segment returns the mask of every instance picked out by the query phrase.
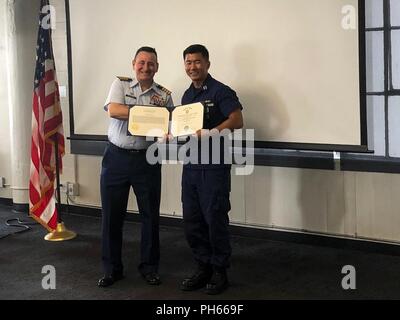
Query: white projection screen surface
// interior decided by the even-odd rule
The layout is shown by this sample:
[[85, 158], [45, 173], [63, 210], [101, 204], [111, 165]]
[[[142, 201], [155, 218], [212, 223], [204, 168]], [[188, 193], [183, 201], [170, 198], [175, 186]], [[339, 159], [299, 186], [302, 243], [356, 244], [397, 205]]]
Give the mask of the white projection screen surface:
[[[187, 46], [197, 43], [203, 44], [209, 49], [211, 65], [209, 72], [215, 78], [232, 87], [237, 93], [244, 108], [245, 128], [255, 129], [255, 140], [267, 142], [355, 146], [363, 145], [362, 136], [363, 112], [360, 77], [359, 4], [357, 0], [204, 0], [200, 2], [180, 0], [149, 0], [145, 1], [125, 0], [69, 0], [69, 19], [72, 72], [73, 135], [106, 135], [109, 121], [103, 106], [111, 84], [116, 76], [134, 76], [131, 63], [134, 54], [139, 47], [148, 45], [157, 49], [160, 68], [154, 80], [172, 91], [175, 105], [179, 105], [183, 93], [190, 84], [190, 79], [185, 75], [182, 53]], [[353, 24], [354, 28], [343, 28], [343, 21]]]

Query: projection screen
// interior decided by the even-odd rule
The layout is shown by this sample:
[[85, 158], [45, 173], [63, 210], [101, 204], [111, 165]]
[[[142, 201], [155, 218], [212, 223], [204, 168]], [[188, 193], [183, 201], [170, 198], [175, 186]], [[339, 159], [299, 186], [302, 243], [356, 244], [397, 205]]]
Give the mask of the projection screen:
[[172, 91], [175, 105], [179, 105], [184, 91], [191, 83], [184, 70], [182, 52], [189, 45], [196, 43], [204, 44], [209, 50], [211, 65], [209, 72], [215, 78], [232, 87], [237, 93], [244, 108], [245, 128], [255, 129], [255, 140], [264, 145], [276, 143], [282, 147], [293, 144], [327, 146], [327, 149], [341, 149], [359, 150], [366, 148], [366, 117], [363, 97], [364, 85], [361, 80], [364, 68], [361, 35], [359, 24], [359, 4], [357, 0], [204, 0], [199, 2], [179, 0], [149, 0], [145, 1], [123, 0], [70, 0], [65, 3], [69, 5], [70, 77], [70, 90], [73, 119], [71, 135], [106, 135], [109, 118], [102, 108], [111, 84], [116, 76], [134, 76], [131, 63], [135, 50], [144, 45], [157, 48], [160, 67], [154, 80]]

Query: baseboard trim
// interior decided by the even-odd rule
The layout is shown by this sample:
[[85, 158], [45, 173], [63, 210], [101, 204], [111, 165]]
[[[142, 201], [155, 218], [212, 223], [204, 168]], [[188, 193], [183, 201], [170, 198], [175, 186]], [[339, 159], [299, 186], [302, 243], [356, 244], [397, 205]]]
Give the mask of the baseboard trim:
[[[395, 243], [379, 242], [368, 239], [357, 239], [310, 233], [268, 229], [251, 226], [244, 226], [230, 225], [230, 231], [232, 235], [276, 241], [288, 242], [302, 244], [321, 246], [342, 249], [365, 251], [365, 252], [386, 254], [393, 255], [400, 255], [400, 245]], [[63, 213], [79, 214], [101, 218], [101, 208], [73, 206], [61, 205]], [[183, 220], [179, 217], [170, 217], [162, 216], [160, 219], [160, 226], [170, 226], [183, 228]], [[138, 214], [132, 213], [126, 215], [126, 220], [133, 222], [140, 222], [140, 218]]]
[[264, 229], [255, 227], [230, 226], [232, 234], [238, 235], [251, 238], [258, 238], [273, 241], [278, 241], [319, 246], [350, 250], [357, 250], [372, 253], [376, 253], [400, 256], [400, 245], [396, 243], [373, 240], [374, 239], [356, 238], [347, 238], [343, 236], [335, 236], [327, 234], [322, 235], [317, 233], [279, 230]]
[[12, 199], [8, 198], [0, 198], [0, 205], [2, 205], [10, 207], [14, 204], [13, 203]]
[[29, 215], [29, 204], [21, 204], [13, 203], [13, 200], [9, 198], [0, 198], [0, 205], [8, 206], [13, 208], [11, 210], [16, 213], [24, 213], [28, 215]]
[[13, 206], [13, 212], [20, 213], [24, 213], [28, 215], [29, 215], [29, 204], [19, 204], [13, 203], [12, 208]]
[[[231, 234], [237, 236], [241, 236], [249, 238], [255, 238], [273, 241], [289, 242], [294, 243], [328, 247], [349, 250], [357, 250], [367, 252], [400, 256], [400, 245], [396, 243], [384, 242], [375, 241], [371, 239], [357, 239], [310, 233], [279, 230], [275, 230], [259, 228], [252, 226], [243, 226], [231, 225], [230, 230]], [[101, 209], [99, 208], [70, 205], [65, 205], [61, 204], [61, 215], [80, 215], [101, 218]], [[160, 226], [169, 226], [183, 228], [183, 220], [179, 217], [170, 217], [162, 216], [160, 219]], [[140, 218], [138, 214], [132, 213], [126, 215], [126, 221], [135, 222], [140, 223]], [[12, 203], [12, 199], [8, 199], [0, 198], [0, 204], [12, 208], [14, 211], [15, 204]], [[20, 209], [26, 207], [19, 207]]]
[[[62, 214], [75, 214], [94, 217], [101, 218], [101, 209], [94, 207], [87, 207], [71, 205], [67, 205], [61, 204], [61, 210]], [[166, 226], [183, 227], [183, 220], [177, 216], [177, 218], [161, 216], [160, 219], [160, 225]], [[132, 222], [140, 222], [140, 217], [137, 212], [131, 212], [126, 215], [125, 220]]]

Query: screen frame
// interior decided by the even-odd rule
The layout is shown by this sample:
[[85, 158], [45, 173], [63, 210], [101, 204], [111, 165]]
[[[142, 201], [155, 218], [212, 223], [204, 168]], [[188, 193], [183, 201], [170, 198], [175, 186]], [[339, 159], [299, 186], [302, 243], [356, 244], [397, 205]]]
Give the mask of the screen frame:
[[[299, 150], [343, 152], [366, 153], [372, 153], [373, 151], [368, 149], [367, 114], [366, 76], [366, 49], [365, 4], [364, 0], [358, 0], [358, 10], [357, 14], [358, 18], [359, 62], [359, 73], [360, 129], [360, 145], [326, 144], [277, 141], [254, 141], [254, 149], [278, 149]], [[93, 143], [96, 145], [95, 150], [101, 145], [108, 141], [107, 135], [97, 135], [81, 134], [75, 133], [73, 93], [72, 42], [69, 0], [65, 0], [66, 22], [67, 44], [68, 74], [69, 110], [70, 137], [68, 137], [71, 143], [71, 153], [80, 154], [87, 154], [81, 149], [86, 147], [93, 150]], [[80, 142], [74, 146], [78, 141]]]

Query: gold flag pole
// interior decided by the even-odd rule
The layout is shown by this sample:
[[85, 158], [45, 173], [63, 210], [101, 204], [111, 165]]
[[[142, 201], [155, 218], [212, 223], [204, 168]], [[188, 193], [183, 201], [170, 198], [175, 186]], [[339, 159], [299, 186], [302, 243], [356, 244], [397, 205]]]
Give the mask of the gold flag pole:
[[56, 180], [57, 188], [56, 186], [57, 198], [56, 207], [57, 209], [58, 217], [57, 219], [58, 221], [56, 229], [46, 235], [44, 239], [48, 241], [61, 241], [70, 240], [76, 237], [77, 234], [73, 231], [69, 230], [65, 227], [64, 223], [61, 218], [60, 204], [61, 200], [60, 191], [60, 184], [59, 169], [58, 146], [58, 138], [56, 134], [55, 139], [55, 148], [56, 170]]

